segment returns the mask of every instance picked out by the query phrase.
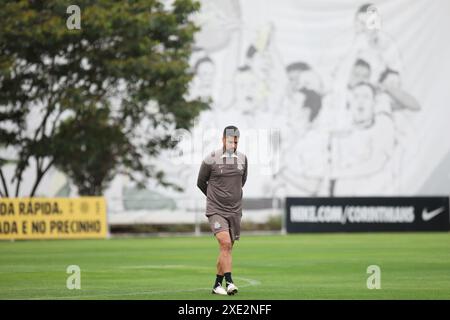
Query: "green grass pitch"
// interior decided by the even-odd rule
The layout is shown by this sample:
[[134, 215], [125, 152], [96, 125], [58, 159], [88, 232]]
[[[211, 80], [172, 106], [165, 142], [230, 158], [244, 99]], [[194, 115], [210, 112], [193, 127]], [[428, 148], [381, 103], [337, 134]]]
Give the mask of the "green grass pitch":
[[[233, 278], [240, 291], [237, 296], [215, 296], [210, 293], [215, 274], [215, 266], [218, 249], [216, 241], [212, 236], [191, 237], [128, 238], [104, 240], [0, 241], [0, 299], [215, 299], [229, 300], [244, 299], [450, 299], [450, 233], [356, 233], [352, 234], [309, 234], [262, 236], [242, 236], [233, 249]], [[78, 265], [81, 269], [81, 290], [70, 290], [66, 288], [67, 273], [66, 268], [70, 265]], [[367, 290], [368, 265], [378, 265], [381, 269], [381, 289]]]

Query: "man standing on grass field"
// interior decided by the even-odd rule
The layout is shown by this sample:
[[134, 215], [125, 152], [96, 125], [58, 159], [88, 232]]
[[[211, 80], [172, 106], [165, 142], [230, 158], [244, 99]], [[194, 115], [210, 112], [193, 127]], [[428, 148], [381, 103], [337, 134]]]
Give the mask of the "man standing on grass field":
[[[198, 177], [197, 185], [200, 189], [207, 197], [206, 215], [210, 223], [211, 229], [218, 241], [220, 250], [217, 262], [217, 272], [212, 294], [229, 295], [233, 295], [237, 293], [238, 289], [234, 284], [231, 276], [232, 264], [232, 258], [231, 254], [233, 245], [235, 240], [239, 240], [240, 234], [240, 225], [242, 214], [242, 198], [243, 194], [242, 190], [247, 178], [247, 169], [248, 165], [247, 158], [244, 154], [237, 152], [237, 147], [240, 134], [238, 128], [234, 126], [228, 126], [224, 129], [222, 141], [224, 143], [222, 148], [212, 152], [204, 159], [201, 165]], [[226, 290], [222, 287], [222, 283], [224, 276], [226, 281]]]

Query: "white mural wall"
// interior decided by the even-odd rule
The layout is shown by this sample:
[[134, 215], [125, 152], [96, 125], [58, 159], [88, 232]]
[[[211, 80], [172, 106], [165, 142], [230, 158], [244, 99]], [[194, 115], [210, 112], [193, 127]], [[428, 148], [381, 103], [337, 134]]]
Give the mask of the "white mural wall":
[[[190, 132], [177, 132], [173, 138], [180, 140], [178, 149], [162, 155], [158, 162], [167, 171], [169, 179], [185, 189], [183, 193], [159, 187], [150, 181], [147, 190], [136, 190], [132, 182], [118, 175], [105, 194], [117, 211], [158, 207], [171, 207], [174, 198], [201, 199], [202, 195], [196, 186], [197, 173], [202, 159], [211, 151], [220, 147], [222, 130], [226, 125], [235, 125], [242, 131], [239, 147], [249, 158], [249, 174], [244, 193], [246, 197], [411, 195], [420, 194], [450, 194], [450, 44], [448, 32], [450, 28], [450, 2], [446, 0], [403, 0], [375, 1], [371, 5], [364, 1], [301, 0], [216, 0], [202, 2], [202, 10], [194, 17], [203, 30], [196, 35], [196, 48], [191, 60], [192, 71], [196, 73], [190, 89], [190, 98], [212, 99], [211, 109], [203, 112]], [[74, 194], [63, 174], [53, 170], [38, 192], [43, 195]], [[135, 197], [140, 201], [126, 203], [127, 199]]]
[[[204, 29], [197, 37], [198, 50], [191, 61], [196, 75], [191, 91], [192, 97], [213, 98], [212, 109], [203, 113], [193, 133], [192, 141], [188, 141], [182, 150], [185, 155], [201, 143], [202, 150], [193, 153], [203, 155], [220, 145], [221, 130], [228, 124], [236, 124], [242, 130], [241, 149], [248, 155], [251, 166], [246, 195], [255, 197], [320, 195], [329, 196], [397, 195], [426, 194], [423, 185], [438, 166], [447, 179], [435, 193], [446, 194], [450, 192], [450, 164], [446, 158], [450, 148], [450, 132], [447, 123], [450, 118], [448, 81], [446, 76], [450, 70], [450, 49], [446, 30], [450, 30], [450, 3], [446, 1], [376, 1], [372, 3], [360, 1], [206, 1], [198, 20]], [[187, 189], [195, 189], [196, 168], [202, 156], [193, 157], [193, 167], [183, 167]]]

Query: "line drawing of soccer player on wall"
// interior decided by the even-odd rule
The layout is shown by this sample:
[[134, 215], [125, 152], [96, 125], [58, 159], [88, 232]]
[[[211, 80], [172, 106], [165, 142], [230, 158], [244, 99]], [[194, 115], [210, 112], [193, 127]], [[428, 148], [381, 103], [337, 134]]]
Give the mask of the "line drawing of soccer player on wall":
[[279, 111], [275, 109], [280, 105], [276, 103], [282, 95], [283, 85], [287, 80], [283, 76], [283, 65], [277, 48], [275, 36], [276, 32], [275, 27], [272, 22], [257, 28], [251, 28], [247, 26], [243, 26], [243, 33], [247, 34], [245, 49], [242, 53], [242, 57], [240, 60], [240, 66], [236, 69], [233, 80], [234, 84], [233, 99], [226, 109], [227, 111], [234, 110], [241, 111], [245, 114], [256, 116], [265, 112], [275, 115]]
[[268, 89], [261, 78], [252, 70], [250, 66], [247, 65], [239, 67], [235, 75], [235, 95], [231, 105], [227, 111], [235, 110], [240, 112], [242, 116], [249, 117], [257, 116], [259, 112], [267, 111], [267, 101]]
[[322, 82], [320, 77], [316, 71], [307, 63], [303, 62], [295, 62], [290, 64], [286, 68], [286, 74], [289, 81], [284, 96], [282, 104], [282, 109], [287, 115], [289, 132], [295, 131], [297, 138], [303, 134], [316, 119], [322, 107]]
[[205, 102], [209, 102], [213, 95], [213, 90], [215, 82], [216, 70], [215, 64], [209, 56], [205, 55], [198, 58], [193, 67], [193, 71], [194, 75], [192, 80], [190, 83], [189, 96], [193, 99], [200, 99]]
[[376, 88], [368, 82], [358, 82], [351, 87], [349, 94], [349, 108], [351, 120], [351, 126], [349, 130], [340, 132], [332, 137], [331, 146], [330, 176], [331, 182], [330, 191], [331, 195], [341, 196], [374, 194], [378, 195], [389, 194], [392, 188], [392, 158], [394, 150], [394, 125], [390, 113], [376, 112]]
[[381, 17], [376, 6], [372, 4], [364, 4], [358, 10], [355, 19], [357, 43], [362, 43], [357, 54], [358, 57], [368, 62], [373, 69], [372, 72], [371, 82], [376, 83], [380, 91], [384, 91], [392, 99], [391, 106], [393, 111], [408, 109], [406, 110], [416, 111], [420, 110], [420, 106], [417, 100], [403, 89], [401, 85], [401, 74], [403, 70], [402, 58], [394, 39], [388, 34], [381, 30]]
[[372, 4], [368, 3], [359, 7], [356, 12], [354, 17], [353, 34], [353, 38], [350, 45], [343, 53], [337, 66], [338, 68], [333, 71], [334, 73], [333, 77], [339, 77], [338, 73], [342, 70], [346, 74], [357, 58], [364, 59], [372, 68], [371, 82], [376, 82], [383, 71], [388, 67], [402, 73], [402, 59], [394, 38], [381, 29], [381, 16], [376, 6]]
[[[325, 104], [328, 115], [330, 127], [330, 186], [329, 190], [330, 195], [348, 195], [364, 193], [365, 194], [383, 194], [395, 192], [395, 185], [399, 185], [396, 177], [401, 175], [402, 166], [401, 161], [403, 151], [402, 140], [400, 136], [401, 131], [405, 133], [413, 129], [410, 122], [400, 120], [406, 115], [420, 110], [420, 106], [416, 99], [409, 94], [402, 88], [400, 77], [402, 70], [402, 59], [393, 38], [381, 29], [381, 19], [377, 8], [371, 4], [366, 4], [359, 7], [354, 17], [354, 37], [351, 45], [337, 65], [331, 75], [331, 84], [327, 88], [327, 97]], [[381, 159], [380, 154], [388, 155], [389, 163], [385, 168], [384, 174], [377, 173], [372, 175], [369, 164], [365, 166], [366, 172], [357, 166], [352, 166], [347, 154], [336, 149], [345, 150], [345, 143], [361, 148], [354, 151], [354, 155], [366, 153], [364, 144], [356, 144], [357, 138], [352, 138], [351, 132], [359, 132], [354, 118], [355, 90], [364, 91], [360, 85], [355, 89], [355, 84], [368, 83], [373, 88], [374, 124], [372, 130], [364, 131], [366, 135], [361, 135], [361, 140], [379, 141], [370, 137], [370, 132], [382, 132], [383, 139], [387, 141], [384, 151], [375, 152], [369, 159]], [[359, 183], [358, 173], [365, 177], [367, 183], [360, 189], [353, 187]], [[379, 143], [373, 143], [374, 146], [383, 146]], [[385, 130], [377, 130], [384, 126]], [[344, 170], [340, 174], [339, 169]], [[370, 97], [367, 92], [366, 98]], [[384, 117], [389, 117], [389, 121]]]
[[[253, 137], [243, 137], [243, 142], [253, 166], [255, 174], [249, 186], [248, 190], [256, 196], [267, 195], [271, 188], [272, 182], [272, 174], [277, 170], [278, 162], [278, 149], [279, 131], [285, 124], [286, 119], [284, 114], [280, 113], [280, 104], [287, 79], [284, 71], [284, 67], [277, 49], [276, 38], [276, 30], [274, 24], [270, 22], [260, 26], [243, 26], [243, 32], [246, 36], [242, 47], [246, 48], [241, 52], [240, 66], [235, 72], [233, 98], [230, 104], [218, 115], [212, 121], [218, 122], [217, 128], [232, 122], [246, 132], [253, 133]], [[261, 155], [267, 151], [266, 155]]]
[[[193, 84], [192, 89], [196, 90], [195, 84], [201, 84], [208, 89], [207, 79], [211, 79], [210, 87], [211, 108], [210, 112], [217, 108], [224, 108], [220, 104], [228, 105], [231, 94], [232, 96], [234, 71], [237, 66], [241, 43], [242, 24], [241, 9], [239, 0], [223, 0], [209, 1], [201, 0], [201, 7], [200, 11], [193, 15], [193, 19], [200, 30], [194, 34], [194, 51], [190, 59], [190, 63], [195, 72], [196, 77], [200, 77], [205, 80]], [[206, 97], [207, 90], [203, 92]], [[225, 58], [227, 64], [223, 63]]]
[[377, 82], [374, 86], [370, 81], [372, 73], [371, 65], [361, 58], [357, 58], [350, 73], [345, 96], [345, 109], [341, 111], [341, 118], [339, 127], [329, 133], [329, 157], [330, 171], [328, 175], [329, 183], [329, 196], [343, 196], [375, 194], [380, 195], [392, 193], [394, 188], [394, 168], [393, 160], [396, 146], [395, 127], [392, 111], [380, 102], [385, 94]]
[[[401, 88], [399, 80], [394, 86], [391, 81], [385, 82], [380, 80], [383, 74], [387, 71], [391, 71], [400, 78], [403, 70], [402, 58], [395, 41], [394, 38], [381, 29], [382, 23], [381, 16], [377, 7], [370, 2], [359, 7], [356, 12], [354, 17], [353, 32], [353, 38], [349, 46], [340, 54], [340, 58], [331, 69], [330, 76], [326, 82], [327, 92], [341, 92], [339, 103], [341, 107], [345, 106], [345, 86], [350, 83], [349, 78], [355, 77], [354, 73], [358, 71], [354, 66], [356, 61], [361, 60], [367, 63], [370, 67], [370, 78], [365, 80], [378, 86], [397, 102], [397, 106], [401, 109], [417, 110], [421, 108], [415, 99]], [[334, 42], [345, 37], [345, 33], [341, 38], [338, 36], [334, 38]], [[332, 44], [332, 45], [342, 47], [342, 44]], [[327, 64], [327, 59], [323, 59], [324, 64]], [[330, 62], [334, 59], [328, 59]]]
[[278, 196], [301, 193], [308, 195], [317, 195], [322, 185], [326, 162], [321, 161], [326, 153], [326, 141], [323, 134], [317, 129], [317, 120], [322, 108], [322, 81], [319, 75], [308, 63], [301, 61], [290, 63], [285, 69], [286, 75], [288, 80], [282, 102], [282, 111], [286, 116], [286, 128], [282, 132], [280, 153], [282, 154], [279, 170], [274, 176], [273, 193]]

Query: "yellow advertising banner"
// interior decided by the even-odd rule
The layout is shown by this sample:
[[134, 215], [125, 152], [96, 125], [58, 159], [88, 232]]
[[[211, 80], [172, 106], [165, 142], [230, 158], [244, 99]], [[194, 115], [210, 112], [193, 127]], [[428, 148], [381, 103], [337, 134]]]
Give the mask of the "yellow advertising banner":
[[91, 239], [106, 238], [108, 233], [106, 214], [106, 202], [104, 197], [81, 197], [77, 198], [0, 198], [0, 240], [13, 239]]

